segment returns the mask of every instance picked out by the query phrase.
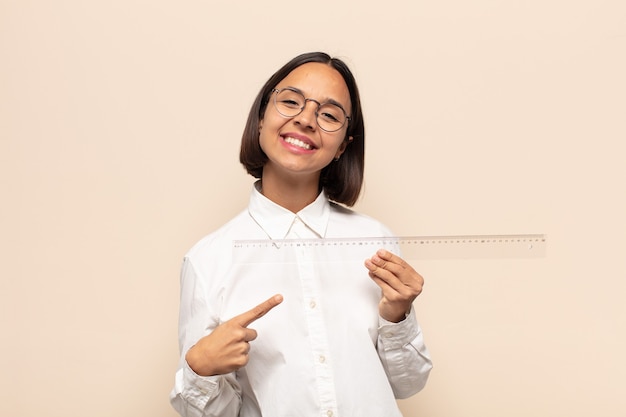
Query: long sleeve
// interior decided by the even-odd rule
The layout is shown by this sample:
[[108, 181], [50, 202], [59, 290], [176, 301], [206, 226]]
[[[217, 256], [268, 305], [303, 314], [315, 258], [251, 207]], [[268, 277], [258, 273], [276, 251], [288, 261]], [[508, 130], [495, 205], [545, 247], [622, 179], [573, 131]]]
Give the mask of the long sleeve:
[[432, 365], [431, 359], [424, 342], [422, 333], [415, 316], [414, 307], [402, 322], [392, 323], [380, 318], [380, 325], [377, 349], [380, 358], [396, 398], [400, 399], [407, 398], [423, 389], [427, 381]]
[[210, 333], [219, 323], [219, 319], [207, 301], [206, 279], [200, 279], [198, 272], [189, 258], [185, 258], [181, 272], [181, 291], [179, 325], [179, 347], [181, 355], [175, 378], [175, 384], [170, 394], [170, 402], [180, 415], [184, 417], [238, 417], [241, 404], [241, 389], [233, 374], [209, 377], [203, 377], [198, 375], [190, 368], [185, 359], [186, 352], [202, 337]]

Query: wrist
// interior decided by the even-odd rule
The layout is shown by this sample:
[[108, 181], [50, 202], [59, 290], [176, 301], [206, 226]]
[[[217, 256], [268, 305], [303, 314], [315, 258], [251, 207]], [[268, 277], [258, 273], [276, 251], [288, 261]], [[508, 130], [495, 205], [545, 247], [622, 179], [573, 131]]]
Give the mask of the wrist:
[[398, 323], [404, 320], [410, 313], [410, 309], [406, 310], [402, 309], [403, 310], [396, 310], [382, 311], [382, 308], [379, 315], [385, 320], [392, 323]]
[[196, 345], [194, 345], [186, 352], [185, 359], [190, 369], [199, 376], [210, 376], [211, 374], [207, 368], [206, 370], [206, 366], [201, 366], [197, 353]]

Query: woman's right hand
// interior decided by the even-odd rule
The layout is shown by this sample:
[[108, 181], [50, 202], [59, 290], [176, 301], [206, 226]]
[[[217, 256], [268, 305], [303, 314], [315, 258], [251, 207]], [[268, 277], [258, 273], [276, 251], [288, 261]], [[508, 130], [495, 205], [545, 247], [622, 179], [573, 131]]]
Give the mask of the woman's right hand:
[[248, 364], [250, 347], [249, 342], [257, 338], [257, 332], [247, 327], [258, 319], [262, 317], [272, 309], [283, 301], [282, 295], [277, 294], [253, 308], [219, 325], [213, 332], [199, 340], [195, 345], [190, 348], [185, 357], [186, 361], [194, 372], [201, 376], [209, 376], [226, 374], [237, 370]]

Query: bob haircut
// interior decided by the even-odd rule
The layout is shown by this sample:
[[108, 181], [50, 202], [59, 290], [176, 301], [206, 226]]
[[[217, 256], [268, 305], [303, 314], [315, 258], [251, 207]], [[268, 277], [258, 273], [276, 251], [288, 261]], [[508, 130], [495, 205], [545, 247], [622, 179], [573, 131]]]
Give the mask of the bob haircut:
[[329, 199], [347, 206], [353, 206], [358, 199], [362, 188], [364, 175], [364, 162], [365, 134], [363, 117], [359, 93], [355, 78], [346, 64], [338, 58], [331, 58], [328, 54], [321, 52], [312, 52], [300, 55], [294, 58], [277, 71], [263, 86], [257, 96], [250, 110], [245, 128], [242, 137], [240, 152], [240, 161], [246, 169], [249, 174], [258, 179], [262, 176], [263, 168], [268, 159], [266, 155], [261, 148], [259, 141], [259, 123], [263, 119], [273, 88], [290, 73], [299, 66], [308, 63], [321, 63], [329, 65], [341, 74], [349, 90], [352, 112], [349, 121], [344, 141], [348, 141], [352, 137], [340, 159], [332, 162], [322, 169], [319, 187], [325, 191]]

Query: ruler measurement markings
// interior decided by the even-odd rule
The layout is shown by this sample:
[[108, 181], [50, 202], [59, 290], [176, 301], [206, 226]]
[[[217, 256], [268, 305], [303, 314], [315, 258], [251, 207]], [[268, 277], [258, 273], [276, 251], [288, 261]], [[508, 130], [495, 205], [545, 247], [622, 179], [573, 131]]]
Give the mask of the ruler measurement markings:
[[374, 250], [380, 248], [384, 248], [396, 253], [400, 252], [406, 260], [441, 259], [464, 259], [535, 258], [545, 256], [547, 238], [542, 234], [526, 234], [520, 235], [412, 236], [307, 239], [255, 240], [241, 240], [233, 242], [233, 253], [236, 260], [245, 260], [245, 262], [271, 262], [280, 251], [283, 256], [290, 250], [301, 249], [318, 250], [321, 259], [325, 259], [331, 255], [339, 253], [334, 249], [342, 249], [341, 253], [348, 259], [352, 256], [359, 257], [363, 255], [363, 250]]

